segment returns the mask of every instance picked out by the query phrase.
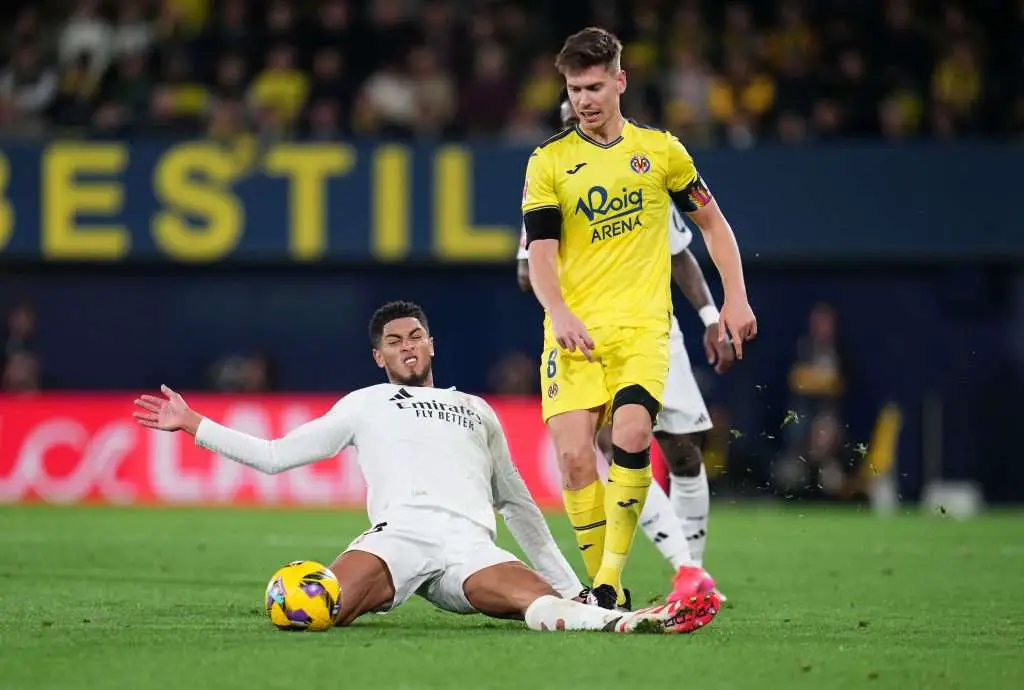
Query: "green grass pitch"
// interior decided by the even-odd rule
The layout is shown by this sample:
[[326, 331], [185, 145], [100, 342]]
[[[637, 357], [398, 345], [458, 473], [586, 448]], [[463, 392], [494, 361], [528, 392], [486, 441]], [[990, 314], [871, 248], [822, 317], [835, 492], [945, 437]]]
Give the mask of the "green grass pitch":
[[[1024, 523], [1019, 513], [993, 513], [965, 523], [940, 516], [874, 517], [865, 511], [800, 507], [737, 506], [715, 503], [707, 563], [731, 601], [709, 628], [687, 636], [623, 636], [593, 633], [533, 633], [518, 623], [442, 613], [417, 599], [387, 616], [368, 616], [350, 628], [320, 634], [279, 632], [271, 626], [261, 606], [266, 582], [274, 568], [302, 557], [328, 562], [367, 524], [362, 513], [281, 510], [0, 507], [0, 688], [25, 689], [273, 688], [476, 689], [721, 688], [1020, 688], [1024, 682]], [[649, 542], [640, 535], [626, 574], [636, 602], [664, 595], [671, 571]], [[573, 554], [573, 540], [562, 515], [551, 515], [552, 526], [565, 553]]]

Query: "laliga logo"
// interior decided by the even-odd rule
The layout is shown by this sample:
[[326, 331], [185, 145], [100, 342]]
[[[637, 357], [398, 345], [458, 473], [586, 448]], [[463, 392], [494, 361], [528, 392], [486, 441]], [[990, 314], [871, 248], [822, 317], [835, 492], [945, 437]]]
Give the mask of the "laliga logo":
[[587, 193], [585, 200], [582, 196], [578, 201], [576, 213], [583, 213], [591, 224], [608, 221], [639, 212], [643, 210], [643, 192], [639, 189], [631, 191], [624, 187], [620, 196], [610, 197], [608, 190], [601, 186], [594, 186]]
[[[137, 444], [137, 430], [131, 422], [114, 422], [91, 434], [79, 421], [70, 418], [58, 417], [39, 424], [26, 436], [16, 454], [15, 464], [9, 476], [0, 478], [0, 500], [7, 502], [20, 499], [32, 487], [44, 501], [55, 503], [72, 503], [81, 500], [94, 488], [107, 500], [113, 503], [131, 503], [137, 494], [131, 480], [119, 479], [116, 475]], [[79, 459], [72, 471], [61, 478], [52, 476], [47, 472], [45, 460], [47, 454], [57, 449], [70, 450], [78, 455]]]
[[[316, 505], [361, 504], [366, 485], [355, 465], [355, 451], [345, 451], [335, 458], [278, 475], [263, 474], [201, 448], [177, 434], [143, 430], [131, 421], [123, 419], [123, 407], [115, 404], [104, 409], [102, 402], [87, 412], [69, 411], [65, 414], [36, 411], [36, 419], [10, 420], [0, 413], [0, 430], [7, 462], [0, 469], [0, 504], [36, 498], [49, 503], [65, 504], [94, 499], [117, 504], [144, 502], [173, 503], [246, 501], [263, 504], [290, 503]], [[222, 408], [220, 415], [227, 425], [266, 439], [282, 435], [313, 418], [304, 404], [273, 408], [257, 403], [234, 403]]]

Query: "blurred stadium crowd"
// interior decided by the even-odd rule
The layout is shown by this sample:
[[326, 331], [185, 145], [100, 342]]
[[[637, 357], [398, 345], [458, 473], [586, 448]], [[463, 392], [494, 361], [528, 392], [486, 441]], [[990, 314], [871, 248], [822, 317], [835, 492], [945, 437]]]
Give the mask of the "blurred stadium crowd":
[[355, 0], [45, 0], [9, 4], [2, 34], [3, 69], [0, 73], [0, 135], [8, 138], [51, 135], [56, 131], [92, 136], [205, 135], [221, 138], [248, 133], [270, 136], [501, 137], [513, 142], [534, 143], [550, 132], [563, 85], [552, 67], [553, 54], [565, 34], [593, 22], [614, 30], [623, 38], [630, 85], [624, 109], [635, 119], [666, 125], [692, 146], [727, 144], [743, 148], [764, 141], [800, 142], [838, 137], [941, 138], [1021, 136], [1024, 122], [1024, 1], [927, 2], [910, 0], [781, 0], [721, 3], [696, 0], [599, 1]]
[[[42, 0], [9, 4], [0, 31], [0, 138], [7, 142], [68, 136], [129, 138], [202, 137], [229, 140], [244, 137], [497, 139], [529, 147], [551, 135], [564, 86], [552, 63], [564, 36], [591, 23], [607, 27], [623, 38], [629, 83], [623, 110], [631, 118], [668, 127], [692, 148], [780, 143], [794, 145], [845, 138], [888, 140], [1022, 139], [1024, 126], [1024, 0], [751, 0], [747, 2], [695, 0]], [[695, 370], [715, 423], [704, 452], [712, 481], [768, 488], [783, 496], [850, 498], [863, 492], [867, 425], [850, 417], [851, 399], [873, 416], [883, 400], [863, 401], [864, 370], [853, 366], [846, 310], [822, 301], [802, 318], [788, 355], [771, 366], [787, 373], [775, 399], [786, 411], [769, 429], [761, 379], [733, 384], [750, 386], [736, 398], [695, 359]], [[27, 394], [67, 388], [43, 359], [46, 325], [63, 317], [9, 294], [0, 318], [0, 392]], [[250, 351], [243, 342], [195, 365], [204, 389], [240, 393], [287, 390], [279, 351]], [[540, 383], [534, 354], [510, 349], [489, 362], [488, 393], [536, 396]]]

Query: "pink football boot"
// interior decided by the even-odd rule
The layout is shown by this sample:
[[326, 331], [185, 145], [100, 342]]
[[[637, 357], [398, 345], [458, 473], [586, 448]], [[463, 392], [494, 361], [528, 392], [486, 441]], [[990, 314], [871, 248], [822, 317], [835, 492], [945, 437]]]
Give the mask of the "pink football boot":
[[680, 567], [673, 580], [672, 592], [667, 597], [668, 602], [686, 600], [695, 596], [699, 597], [709, 592], [716, 590], [716, 585], [714, 580], [704, 568], [699, 566], [685, 566]]
[[695, 596], [685, 600], [672, 601], [664, 605], [647, 608], [624, 614], [608, 626], [607, 630], [622, 633], [684, 634], [693, 632], [709, 624], [722, 608], [718, 592], [710, 591], [700, 596]]

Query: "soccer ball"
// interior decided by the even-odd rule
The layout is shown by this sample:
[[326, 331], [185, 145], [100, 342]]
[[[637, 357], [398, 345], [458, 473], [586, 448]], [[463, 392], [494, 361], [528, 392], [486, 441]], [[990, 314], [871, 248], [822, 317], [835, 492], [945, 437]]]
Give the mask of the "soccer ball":
[[268, 584], [266, 592], [266, 608], [272, 622], [278, 629], [297, 631], [326, 631], [332, 626], [341, 606], [340, 586], [333, 572], [320, 563], [308, 560], [298, 560], [287, 564], [274, 573]]

